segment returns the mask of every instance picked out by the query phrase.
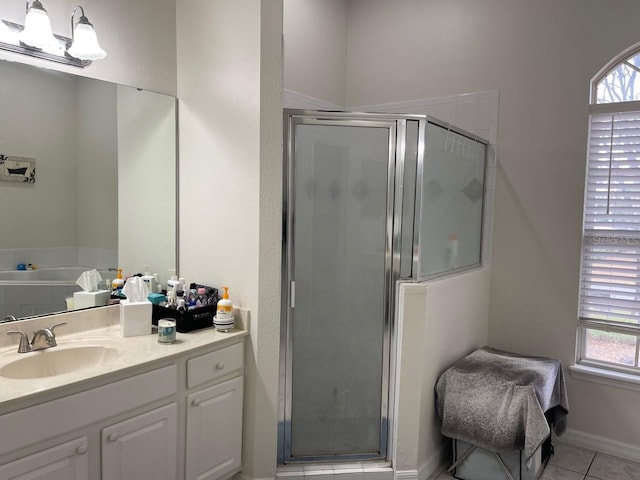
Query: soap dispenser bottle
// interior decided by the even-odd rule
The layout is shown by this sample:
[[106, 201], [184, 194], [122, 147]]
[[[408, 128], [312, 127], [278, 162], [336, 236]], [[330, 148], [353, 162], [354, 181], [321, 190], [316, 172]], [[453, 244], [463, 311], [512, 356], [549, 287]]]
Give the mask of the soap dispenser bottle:
[[122, 268], [118, 268], [117, 270], [117, 274], [116, 278], [112, 281], [112, 285], [113, 293], [115, 293], [119, 294], [124, 286], [124, 282], [122, 274]]
[[223, 286], [224, 291], [223, 298], [217, 302], [217, 308], [216, 317], [218, 321], [233, 320], [233, 304], [229, 299], [228, 288], [227, 286]]

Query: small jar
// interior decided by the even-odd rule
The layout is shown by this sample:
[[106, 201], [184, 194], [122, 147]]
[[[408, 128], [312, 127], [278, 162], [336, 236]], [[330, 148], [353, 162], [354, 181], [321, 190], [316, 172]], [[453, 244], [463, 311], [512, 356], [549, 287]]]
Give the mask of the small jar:
[[158, 322], [158, 342], [162, 344], [172, 344], [176, 342], [176, 324], [175, 320], [171, 319], [160, 319]]

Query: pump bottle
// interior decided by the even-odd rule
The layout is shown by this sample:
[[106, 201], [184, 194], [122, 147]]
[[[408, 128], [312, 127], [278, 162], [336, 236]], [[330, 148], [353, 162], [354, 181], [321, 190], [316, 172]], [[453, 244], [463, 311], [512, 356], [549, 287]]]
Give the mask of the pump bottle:
[[233, 304], [229, 299], [228, 288], [227, 286], [223, 286], [224, 291], [223, 298], [217, 302], [217, 308], [216, 317], [218, 321], [230, 320], [234, 318], [233, 313]]
[[117, 270], [117, 274], [116, 278], [112, 281], [112, 289], [115, 291], [121, 291], [124, 285], [124, 282], [122, 274], [122, 268], [118, 268]]

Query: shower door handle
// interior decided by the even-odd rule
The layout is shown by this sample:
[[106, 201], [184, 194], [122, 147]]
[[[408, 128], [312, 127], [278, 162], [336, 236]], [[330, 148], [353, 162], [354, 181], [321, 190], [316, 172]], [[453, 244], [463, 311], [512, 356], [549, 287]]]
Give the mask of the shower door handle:
[[295, 308], [295, 281], [291, 281], [290, 284], [290, 308]]

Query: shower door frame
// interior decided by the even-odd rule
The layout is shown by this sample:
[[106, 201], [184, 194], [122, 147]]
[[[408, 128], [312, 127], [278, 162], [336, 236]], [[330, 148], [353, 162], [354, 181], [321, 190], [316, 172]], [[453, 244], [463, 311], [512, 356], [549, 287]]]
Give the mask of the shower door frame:
[[[419, 163], [421, 165], [424, 146], [424, 128], [427, 116], [295, 110], [284, 109], [283, 186], [283, 219], [281, 313], [278, 444], [278, 465], [306, 462], [324, 462], [374, 460], [390, 461], [393, 448], [390, 444], [394, 421], [396, 330], [396, 283], [400, 278], [403, 186], [406, 143], [406, 120], [420, 121], [420, 133], [418, 141]], [[296, 125], [326, 125], [330, 126], [387, 128], [389, 132], [387, 180], [387, 203], [385, 241], [385, 278], [384, 282], [385, 306], [383, 332], [381, 412], [380, 421], [380, 453], [304, 456], [292, 457], [291, 439], [293, 322], [295, 297], [293, 225], [295, 221], [295, 157], [294, 153]], [[414, 252], [404, 252], [410, 256]]]

